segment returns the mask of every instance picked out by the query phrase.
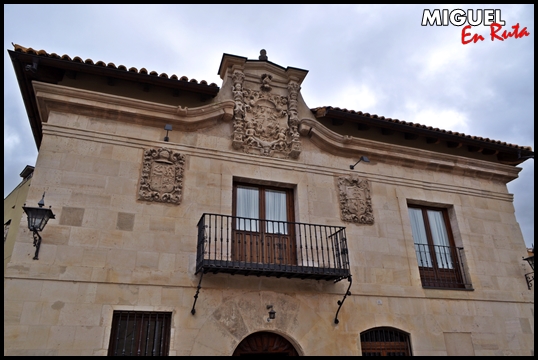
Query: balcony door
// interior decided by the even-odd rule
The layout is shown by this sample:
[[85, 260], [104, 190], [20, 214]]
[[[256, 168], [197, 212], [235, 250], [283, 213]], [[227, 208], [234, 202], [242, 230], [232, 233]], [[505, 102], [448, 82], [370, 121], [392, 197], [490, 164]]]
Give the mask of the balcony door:
[[437, 208], [413, 205], [409, 205], [409, 211], [410, 219], [422, 284], [425, 287], [436, 287], [459, 288], [464, 287], [464, 282], [462, 276], [460, 259], [457, 248], [455, 247], [447, 210], [442, 208]]
[[232, 258], [235, 261], [266, 264], [296, 264], [296, 245], [294, 236], [293, 217], [293, 190], [289, 189], [241, 183], [235, 183], [233, 191], [234, 202], [233, 207], [234, 212]]

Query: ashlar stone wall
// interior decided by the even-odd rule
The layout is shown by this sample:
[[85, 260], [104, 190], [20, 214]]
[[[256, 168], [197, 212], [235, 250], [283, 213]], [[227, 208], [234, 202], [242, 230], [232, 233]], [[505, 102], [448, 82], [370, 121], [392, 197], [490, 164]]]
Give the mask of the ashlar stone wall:
[[[256, 331], [272, 331], [287, 338], [301, 355], [361, 355], [360, 332], [377, 327], [391, 327], [409, 333], [413, 355], [532, 355], [534, 346], [534, 296], [527, 290], [521, 258], [526, 249], [514, 213], [513, 200], [502, 180], [465, 175], [464, 166], [479, 168], [480, 175], [490, 170], [507, 178], [515, 175], [511, 167], [474, 162], [469, 165], [444, 154], [441, 161], [454, 163], [454, 171], [437, 171], [402, 160], [386, 162], [382, 156], [369, 155], [372, 162], [348, 169], [362, 151], [375, 155], [376, 143], [349, 146], [349, 157], [329, 152], [328, 143], [339, 144], [320, 128], [301, 132], [301, 154], [296, 158], [278, 158], [239, 151], [232, 146], [234, 124], [223, 115], [198, 130], [173, 130], [169, 142], [162, 141], [165, 133], [157, 120], [133, 107], [119, 113], [115, 107], [84, 91], [63, 92], [55, 101], [71, 103], [69, 109], [51, 104], [43, 131], [44, 135], [27, 202], [38, 201], [44, 190], [56, 216], [44, 230], [39, 260], [33, 260], [32, 236], [22, 223], [4, 282], [4, 355], [107, 355], [113, 310], [172, 311], [171, 355], [230, 355], [242, 339]], [[350, 283], [213, 274], [204, 275], [194, 316], [191, 312], [200, 276], [195, 274], [197, 223], [203, 213], [232, 214], [232, 182], [246, 179], [264, 184], [285, 185], [294, 188], [296, 222], [346, 226], [353, 284], [334, 324], [335, 313]], [[422, 288], [407, 209], [408, 202], [448, 207], [456, 244], [463, 247], [472, 289], [460, 290], [426, 289]], [[182, 179], [168, 179], [161, 194], [174, 192], [181, 182], [180, 202], [158, 201], [139, 197], [148, 148], [158, 152], [164, 148], [181, 155]], [[339, 181], [361, 183], [362, 204], [369, 208], [361, 220], [343, 219]], [[411, 154], [420, 162], [439, 162], [439, 155], [420, 151]], [[93, 104], [96, 113], [88, 113], [87, 107], [77, 108], [77, 97]], [[268, 304], [273, 304], [277, 318], [268, 322]], [[167, 156], [163, 171], [177, 163]], [[302, 122], [313, 125], [314, 117]], [[393, 148], [396, 153], [410, 150]]]

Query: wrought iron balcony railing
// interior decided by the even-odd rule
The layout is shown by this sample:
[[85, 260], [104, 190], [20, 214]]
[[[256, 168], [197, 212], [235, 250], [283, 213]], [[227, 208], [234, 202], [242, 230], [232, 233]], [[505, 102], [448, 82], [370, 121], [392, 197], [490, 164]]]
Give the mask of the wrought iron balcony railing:
[[263, 276], [270, 276], [291, 278], [332, 280], [337, 281], [350, 276], [350, 272], [347, 241], [344, 227], [256, 219], [204, 213], [198, 223], [198, 236], [196, 266], [196, 273], [202, 272], [223, 273]]
[[415, 247], [421, 278], [423, 288], [435, 288], [472, 289], [472, 285], [469, 278], [466, 274], [465, 263], [463, 248], [451, 246], [433, 245], [415, 243]]

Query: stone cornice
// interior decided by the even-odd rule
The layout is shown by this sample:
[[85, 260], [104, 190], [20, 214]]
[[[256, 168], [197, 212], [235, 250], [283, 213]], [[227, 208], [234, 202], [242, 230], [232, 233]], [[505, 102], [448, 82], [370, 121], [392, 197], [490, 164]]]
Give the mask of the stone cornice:
[[301, 120], [300, 134], [308, 137], [317, 147], [332, 154], [355, 159], [365, 155], [376, 162], [404, 166], [424, 170], [438, 171], [458, 175], [475, 177], [507, 183], [517, 178], [521, 168], [508, 165], [499, 164], [452, 155], [379, 142], [340, 134], [334, 132], [315, 120], [305, 118]]
[[[60, 125], [44, 124], [43, 133], [49, 136], [57, 136], [101, 143], [125, 146], [140, 149], [144, 149], [161, 145], [182, 153], [220, 161], [227, 159], [235, 163], [251, 166], [256, 165], [279, 170], [292, 168], [300, 172], [323, 175], [331, 174], [336, 177], [349, 175], [350, 170], [339, 167], [298, 162], [290, 159], [279, 159], [268, 157], [261, 157], [225, 149], [206, 149], [191, 145], [168, 142], [157, 142], [153, 140], [117, 134], [112, 134], [94, 130], [74, 128]], [[371, 183], [382, 183], [397, 186], [403, 186], [422, 189], [429, 191], [435, 191], [488, 198], [504, 201], [513, 202], [513, 195], [507, 193], [474, 188], [465, 186], [426, 181], [406, 178], [396, 175], [368, 173], [357, 169], [353, 172], [362, 177], [367, 177]], [[354, 152], [350, 152], [350, 156], [354, 156]]]
[[270, 61], [264, 60], [251, 60], [244, 57], [228, 54], [224, 54], [220, 64], [218, 73], [224, 81], [228, 69], [229, 71], [229, 76], [235, 70], [240, 70], [248, 72], [251, 71], [267, 71], [286, 80], [285, 82], [294, 81], [301, 84], [308, 72], [308, 70], [292, 67], [285, 68]]
[[40, 117], [42, 122], [47, 122], [51, 111], [66, 112], [76, 114], [133, 123], [149, 126], [156, 126], [160, 127], [170, 123], [176, 130], [192, 131], [213, 125], [219, 121], [228, 121], [232, 119], [234, 104], [231, 100], [194, 108], [167, 105], [80, 89], [38, 82], [33, 82]]

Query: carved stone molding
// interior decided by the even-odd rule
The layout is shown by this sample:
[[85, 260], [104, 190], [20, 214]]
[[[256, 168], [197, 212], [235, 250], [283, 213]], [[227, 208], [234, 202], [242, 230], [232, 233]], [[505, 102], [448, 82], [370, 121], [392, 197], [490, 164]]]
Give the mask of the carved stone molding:
[[359, 178], [357, 175], [351, 175], [349, 176], [343, 176], [338, 178], [338, 185], [342, 220], [348, 222], [352, 222], [360, 224], [374, 224], [374, 219], [370, 193], [370, 188], [368, 180]]
[[179, 205], [182, 199], [183, 177], [184, 172], [185, 156], [177, 152], [164, 148], [157, 149], [148, 149], [144, 151], [143, 164], [142, 172], [140, 182], [139, 195], [138, 199], [148, 201], [169, 203]]
[[[339, 134], [326, 127], [318, 121], [306, 118], [301, 118], [300, 129], [301, 135], [310, 137], [310, 143], [331, 154], [344, 157], [355, 157], [354, 161], [362, 155], [375, 157], [375, 162], [391, 165], [399, 165], [412, 166], [415, 170], [437, 171], [443, 173], [503, 182], [505, 184], [517, 178], [522, 168], [503, 164], [498, 164], [488, 161], [468, 158], [426, 150], [414, 148], [351, 136]], [[465, 191], [473, 191], [468, 186]], [[483, 188], [481, 195], [486, 191]], [[428, 186], [434, 186], [430, 182]]]
[[298, 131], [299, 123], [297, 108], [297, 102], [300, 86], [291, 80], [288, 86], [288, 96], [282, 96], [271, 93], [273, 89], [271, 85], [272, 77], [269, 73], [260, 76], [260, 90], [251, 89], [242, 87], [246, 75], [242, 72], [236, 69], [232, 75], [233, 83], [232, 93], [235, 104], [233, 122], [234, 130], [232, 142], [233, 148], [248, 153], [271, 157], [292, 158], [296, 159], [301, 151], [301, 144]]
[[53, 84], [34, 82], [33, 84], [40, 116], [42, 122], [47, 122], [51, 112], [62, 112], [84, 116], [123, 122], [162, 129], [165, 124], [171, 124], [175, 131], [195, 131], [215, 125], [221, 121], [228, 122], [232, 120], [234, 104], [232, 100], [227, 100], [192, 108], [175, 106], [118, 96]]

